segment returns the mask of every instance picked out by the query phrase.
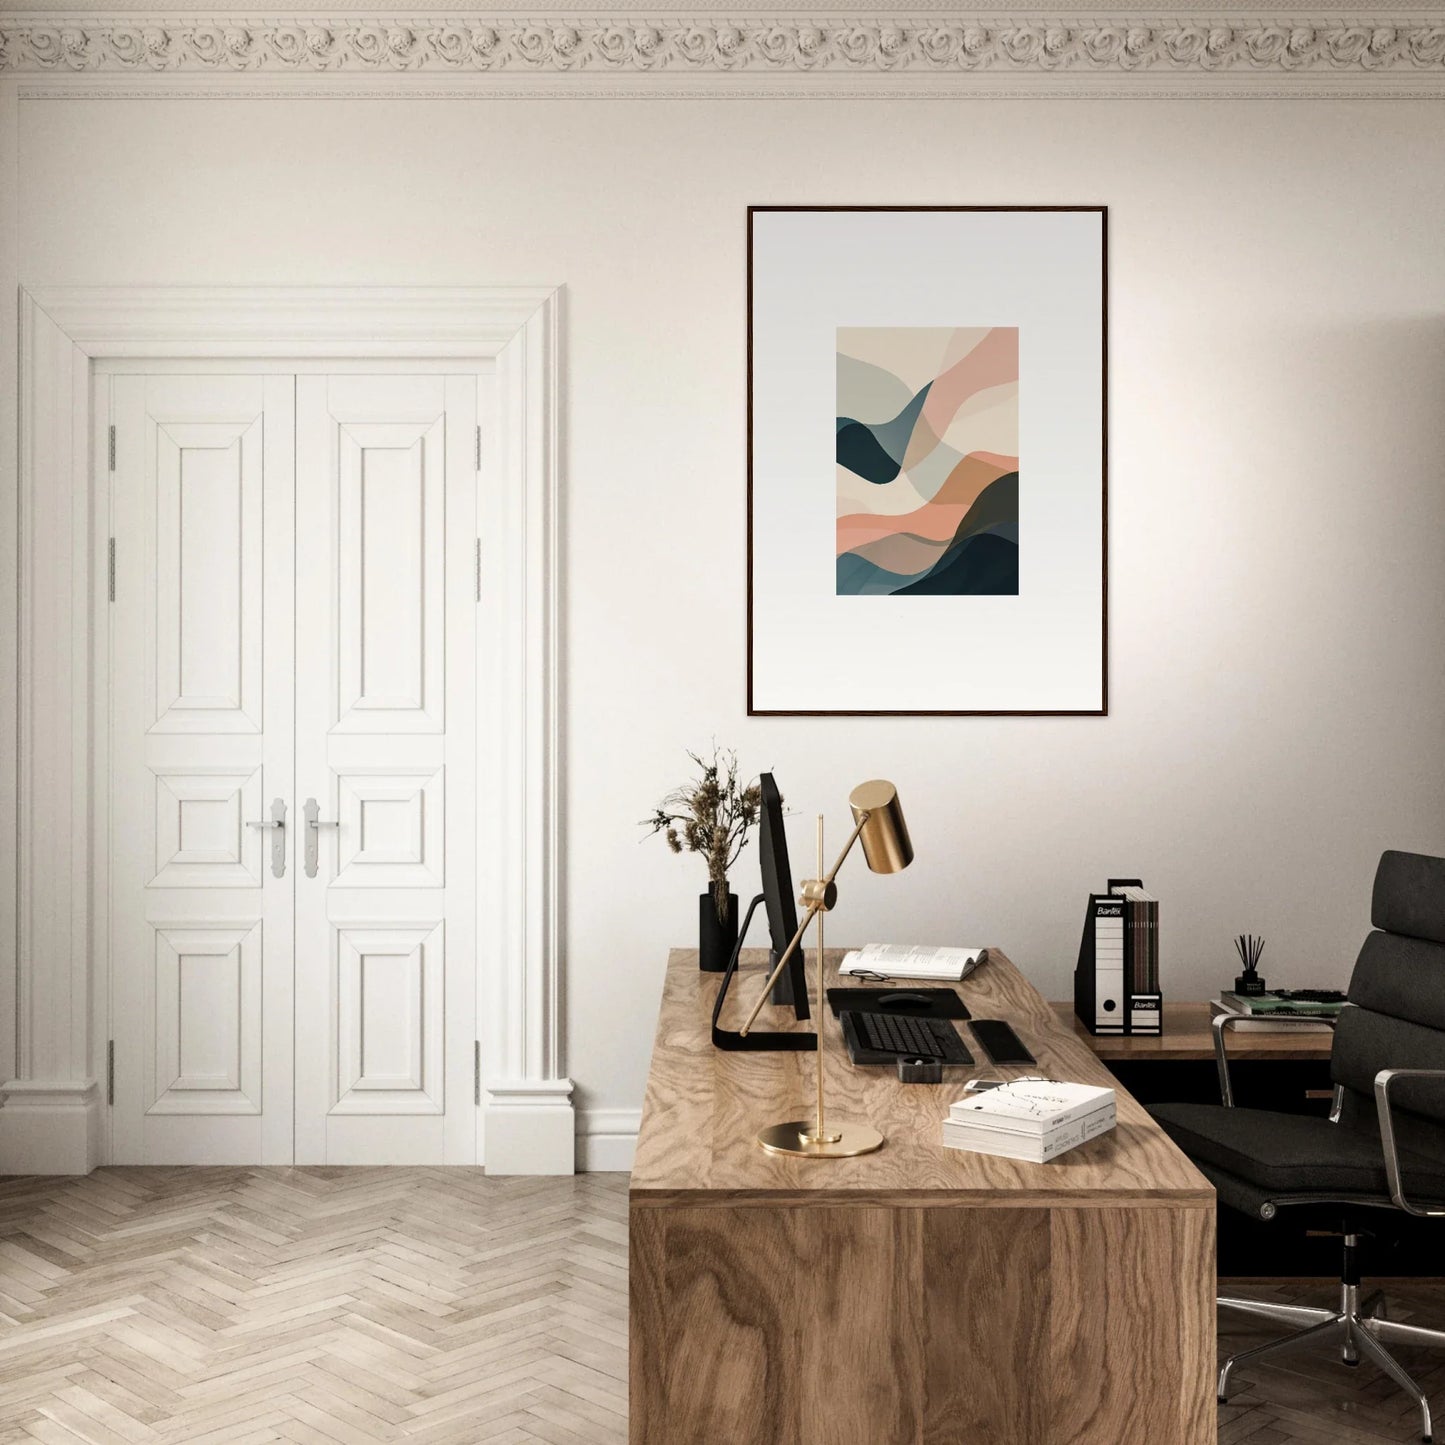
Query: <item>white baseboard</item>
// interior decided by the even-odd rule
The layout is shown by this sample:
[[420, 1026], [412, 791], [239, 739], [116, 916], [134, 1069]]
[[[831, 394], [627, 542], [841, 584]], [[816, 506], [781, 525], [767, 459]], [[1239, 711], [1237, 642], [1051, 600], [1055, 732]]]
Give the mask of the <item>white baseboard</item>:
[[0, 1088], [0, 1175], [82, 1175], [90, 1172], [99, 1164], [101, 1131], [100, 1089], [95, 1080], [65, 1081], [11, 1080]]
[[571, 1101], [571, 1080], [555, 1080], [488, 1083], [485, 1122], [485, 1167], [488, 1175], [553, 1175], [574, 1173], [576, 1168], [575, 1111]]
[[595, 1109], [578, 1112], [577, 1167], [580, 1172], [631, 1172], [642, 1113], [639, 1109]]
[[[570, 1103], [570, 1082], [559, 1081], [560, 1087], [498, 1086], [490, 1091], [486, 1119], [486, 1169], [491, 1174], [564, 1174], [574, 1172], [630, 1172], [642, 1115], [640, 1109], [598, 1109], [576, 1112]], [[21, 1175], [86, 1174], [99, 1163], [102, 1110], [96, 1081], [57, 1083], [14, 1081], [0, 1087], [0, 1174]]]

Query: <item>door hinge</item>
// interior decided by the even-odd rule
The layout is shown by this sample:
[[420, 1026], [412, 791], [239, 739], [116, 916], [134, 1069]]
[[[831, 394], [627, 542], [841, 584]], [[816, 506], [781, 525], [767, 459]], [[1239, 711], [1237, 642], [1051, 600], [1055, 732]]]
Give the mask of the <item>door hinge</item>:
[[116, 543], [115, 538], [111, 536], [108, 540], [108, 562], [107, 566], [108, 578], [108, 600], [113, 603], [116, 599]]
[[482, 599], [482, 541], [478, 537], [475, 541], [475, 600], [479, 603]]
[[107, 1104], [113, 1106], [115, 1102], [115, 1047], [114, 1040], [109, 1040], [107, 1046]]
[[480, 472], [482, 468], [482, 428], [478, 424], [475, 429], [475, 470]]
[[117, 437], [116, 427], [113, 423], [108, 429], [108, 470], [113, 473], [116, 468], [116, 459]]
[[481, 1064], [480, 1041], [474, 1041], [474, 1104], [479, 1107], [481, 1103]]

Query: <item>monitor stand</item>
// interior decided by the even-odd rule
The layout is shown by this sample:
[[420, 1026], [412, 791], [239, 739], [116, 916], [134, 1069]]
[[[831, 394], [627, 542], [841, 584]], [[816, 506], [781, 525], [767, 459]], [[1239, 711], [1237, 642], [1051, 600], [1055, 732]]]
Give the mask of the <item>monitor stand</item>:
[[[747, 1034], [722, 1028], [719, 1022], [754, 912], [763, 901], [765, 895], [759, 894], [751, 901], [739, 933], [739, 938], [720, 981], [712, 1015], [712, 1041], [717, 1048], [728, 1051], [816, 1051], [817, 1037], [814, 1032], [770, 1032], [754, 1029]], [[810, 1016], [800, 947], [778, 985], [788, 984], [790, 1005], [795, 992], [802, 999], [801, 1006], [794, 1005], [795, 1015], [801, 1019]], [[771, 967], [776, 967], [777, 954], [773, 952]], [[770, 997], [777, 1002], [777, 988]]]

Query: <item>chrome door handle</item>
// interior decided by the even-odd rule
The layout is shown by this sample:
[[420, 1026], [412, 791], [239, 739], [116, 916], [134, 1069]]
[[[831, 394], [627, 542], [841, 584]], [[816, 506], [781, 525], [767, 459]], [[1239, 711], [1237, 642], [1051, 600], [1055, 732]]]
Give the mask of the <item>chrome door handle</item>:
[[278, 878], [284, 877], [286, 865], [286, 848], [285, 819], [287, 808], [284, 800], [278, 797], [274, 799], [271, 808], [272, 818], [268, 820], [248, 821], [246, 826], [253, 828], [274, 830], [271, 846], [271, 859], [273, 875]]
[[305, 854], [305, 872], [307, 877], [317, 877], [319, 854], [319, 834], [321, 828], [340, 828], [339, 820], [320, 820], [320, 807], [315, 797], [306, 799], [303, 809], [306, 819]]

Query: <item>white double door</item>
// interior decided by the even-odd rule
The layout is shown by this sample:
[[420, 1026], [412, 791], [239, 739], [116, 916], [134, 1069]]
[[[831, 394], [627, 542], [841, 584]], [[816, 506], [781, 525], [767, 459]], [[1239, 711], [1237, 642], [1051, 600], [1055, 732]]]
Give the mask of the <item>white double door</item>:
[[111, 614], [108, 860], [113, 1057], [112, 1160], [122, 1163], [465, 1163], [475, 1159], [475, 554], [480, 374], [158, 374], [109, 377], [115, 460], [109, 479], [116, 582]]

